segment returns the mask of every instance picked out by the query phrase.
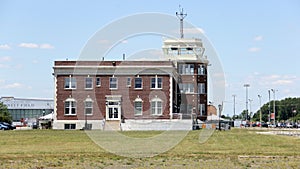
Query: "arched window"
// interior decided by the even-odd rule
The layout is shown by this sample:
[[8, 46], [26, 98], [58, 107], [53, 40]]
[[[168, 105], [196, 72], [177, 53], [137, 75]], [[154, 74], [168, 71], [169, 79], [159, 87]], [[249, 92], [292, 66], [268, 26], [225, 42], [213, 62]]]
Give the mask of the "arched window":
[[157, 98], [153, 98], [150, 103], [151, 105], [151, 115], [162, 115], [162, 101], [161, 99], [156, 97]]
[[86, 99], [84, 102], [85, 108], [85, 115], [92, 115], [93, 113], [93, 100], [89, 97], [87, 98]]
[[142, 115], [143, 107], [143, 102], [141, 98], [137, 97], [134, 101], [134, 115]]
[[63, 113], [66, 115], [76, 115], [76, 100], [73, 98], [69, 98], [65, 100], [64, 107], [65, 112]]

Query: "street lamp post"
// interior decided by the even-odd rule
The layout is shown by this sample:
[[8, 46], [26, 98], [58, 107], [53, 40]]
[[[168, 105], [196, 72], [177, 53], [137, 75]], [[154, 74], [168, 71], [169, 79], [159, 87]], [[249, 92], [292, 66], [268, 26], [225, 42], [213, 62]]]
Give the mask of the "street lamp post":
[[258, 95], [260, 106], [260, 129], [262, 126], [262, 116], [261, 103], [261, 97], [263, 96], [259, 95]]
[[235, 94], [231, 96], [233, 96], [233, 111], [234, 113], [233, 120], [235, 120], [235, 99], [236, 95]]
[[244, 86], [246, 89], [246, 120], [248, 120], [248, 87], [250, 87], [250, 84], [244, 84]]
[[251, 121], [251, 117], [252, 113], [251, 104], [253, 100], [251, 99], [249, 99], [249, 123]]
[[271, 113], [271, 107], [270, 94], [270, 90], [268, 90], [269, 98], [269, 105], [268, 106], [269, 116], [268, 121], [270, 125], [271, 114], [270, 111]]
[[[219, 104], [218, 106], [219, 110], [219, 129], [221, 132], [221, 123], [220, 119], [221, 117], [221, 113], [223, 105]], [[222, 104], [223, 104], [223, 103], [222, 102]]]
[[273, 106], [274, 120], [274, 126], [276, 121], [276, 116], [275, 103], [275, 94], [276, 90], [275, 89], [271, 89], [271, 90], [273, 93]]

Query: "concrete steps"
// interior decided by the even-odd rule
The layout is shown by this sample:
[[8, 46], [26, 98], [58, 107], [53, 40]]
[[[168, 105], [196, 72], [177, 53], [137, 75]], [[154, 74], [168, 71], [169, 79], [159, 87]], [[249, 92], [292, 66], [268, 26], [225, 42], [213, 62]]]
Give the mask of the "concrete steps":
[[118, 120], [106, 120], [105, 123], [104, 130], [107, 131], [120, 131], [120, 121]]

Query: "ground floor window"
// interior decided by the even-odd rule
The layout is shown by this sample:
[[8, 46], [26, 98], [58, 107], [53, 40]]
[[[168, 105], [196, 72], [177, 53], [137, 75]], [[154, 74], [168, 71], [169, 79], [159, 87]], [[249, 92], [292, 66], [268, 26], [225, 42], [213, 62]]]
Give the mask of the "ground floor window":
[[142, 115], [142, 101], [135, 101], [134, 104], [134, 114], [137, 115]]
[[153, 99], [151, 102], [151, 114], [154, 115], [162, 115], [162, 101], [159, 99]]
[[68, 130], [69, 129], [76, 129], [76, 124], [64, 124], [64, 129]]

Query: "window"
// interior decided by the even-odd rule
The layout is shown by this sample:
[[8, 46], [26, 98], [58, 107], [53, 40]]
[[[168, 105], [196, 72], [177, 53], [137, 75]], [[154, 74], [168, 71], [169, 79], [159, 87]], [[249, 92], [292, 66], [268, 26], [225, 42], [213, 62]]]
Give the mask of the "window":
[[142, 115], [142, 101], [140, 100], [136, 100], [134, 103], [134, 115]]
[[65, 78], [65, 86], [64, 84], [65, 89], [76, 89], [76, 78], [72, 77], [69, 77]]
[[88, 89], [92, 89], [93, 87], [93, 81], [92, 77], [89, 77], [85, 78], [85, 88]]
[[194, 84], [192, 83], [179, 83], [180, 94], [181, 93], [194, 93]]
[[101, 81], [100, 77], [97, 77], [96, 80], [96, 85], [97, 87], [101, 86]]
[[206, 108], [205, 104], [199, 104], [198, 107], [200, 115], [203, 116], [201, 115], [206, 115], [205, 110], [206, 112]]
[[129, 76], [127, 79], [126, 85], [127, 87], [131, 87], [131, 78]]
[[93, 113], [93, 102], [91, 101], [87, 101], [86, 99], [85, 104], [85, 115], [92, 115]]
[[75, 99], [72, 99], [70, 98], [66, 100], [65, 103], [65, 115], [76, 115], [76, 103]]
[[136, 77], [135, 80], [135, 89], [142, 89], [142, 78], [138, 77]]
[[206, 67], [203, 65], [199, 65], [198, 68], [198, 74], [201, 75], [206, 75]]
[[111, 77], [110, 80], [110, 89], [117, 89], [118, 87], [118, 81], [116, 77]]
[[198, 83], [198, 94], [206, 94], [206, 92], [205, 83]]
[[179, 64], [178, 67], [179, 74], [188, 75], [193, 75], [194, 73], [194, 65], [192, 64]]
[[151, 86], [150, 84], [151, 88], [152, 89], [162, 89], [162, 78], [158, 78], [157, 75], [155, 78], [151, 78]]
[[64, 129], [76, 129], [76, 124], [64, 124]]
[[154, 115], [162, 115], [162, 101], [158, 98], [154, 98], [156, 99], [152, 99], [151, 102], [151, 114]]

